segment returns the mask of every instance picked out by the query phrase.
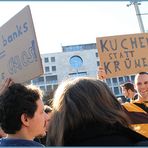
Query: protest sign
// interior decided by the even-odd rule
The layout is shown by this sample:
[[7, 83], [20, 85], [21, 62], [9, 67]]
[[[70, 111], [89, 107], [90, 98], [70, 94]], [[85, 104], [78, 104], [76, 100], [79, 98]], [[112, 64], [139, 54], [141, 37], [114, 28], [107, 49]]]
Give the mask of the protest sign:
[[101, 37], [97, 37], [96, 40], [97, 47], [99, 55], [100, 61], [101, 66], [103, 66], [107, 75], [107, 78], [119, 76], [123, 76], [128, 75], [135, 74], [142, 71], [148, 71], [148, 33], [136, 33], [138, 34], [121, 35], [115, 36]]
[[0, 28], [0, 83], [5, 79], [9, 77], [10, 77], [17, 83], [22, 83], [32, 79], [42, 74], [43, 74], [43, 69], [40, 55], [39, 51], [36, 37], [32, 18], [30, 8], [31, 7], [27, 6], [23, 9], [13, 17], [5, 24]]

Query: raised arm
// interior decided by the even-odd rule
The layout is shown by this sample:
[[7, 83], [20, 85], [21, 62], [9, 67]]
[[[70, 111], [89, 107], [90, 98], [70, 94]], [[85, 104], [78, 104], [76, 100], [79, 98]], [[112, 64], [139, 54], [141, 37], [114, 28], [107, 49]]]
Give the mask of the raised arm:
[[7, 88], [14, 83], [11, 78], [7, 78], [0, 86], [0, 96], [6, 89]]
[[98, 79], [103, 80], [105, 80], [107, 78], [104, 68], [101, 66], [99, 66], [98, 69]]

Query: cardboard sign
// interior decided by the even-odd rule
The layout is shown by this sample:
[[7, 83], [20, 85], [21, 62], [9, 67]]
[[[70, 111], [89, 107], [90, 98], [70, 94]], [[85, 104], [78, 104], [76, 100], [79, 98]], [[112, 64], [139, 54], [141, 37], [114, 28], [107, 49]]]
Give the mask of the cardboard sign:
[[12, 18], [5, 24], [0, 28], [0, 83], [5, 79], [9, 77], [10, 77], [17, 83], [22, 83], [32, 79], [38, 76], [43, 74], [43, 69], [42, 65], [36, 37], [32, 19], [31, 12], [29, 6], [27, 6]]
[[103, 66], [107, 75], [107, 78], [119, 76], [123, 76], [133, 74], [135, 74], [142, 71], [148, 71], [148, 33], [137, 33], [139, 34], [134, 34], [117, 36], [101, 37], [97, 37], [96, 40], [98, 51], [100, 59], [101, 66]]

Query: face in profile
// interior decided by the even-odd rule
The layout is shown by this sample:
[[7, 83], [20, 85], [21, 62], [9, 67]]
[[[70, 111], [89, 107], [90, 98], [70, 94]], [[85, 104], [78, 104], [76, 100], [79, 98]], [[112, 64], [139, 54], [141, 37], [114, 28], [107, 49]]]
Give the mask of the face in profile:
[[124, 88], [126, 87], [122, 87], [122, 94], [126, 97], [128, 97], [128, 93], [127, 89]]
[[30, 135], [31, 133], [32, 137], [35, 137], [42, 136], [46, 135], [46, 131], [47, 125], [49, 118], [47, 114], [47, 113], [44, 112], [44, 105], [41, 99], [38, 99], [36, 103], [37, 103], [37, 109], [33, 117], [34, 118], [30, 118], [29, 125]]

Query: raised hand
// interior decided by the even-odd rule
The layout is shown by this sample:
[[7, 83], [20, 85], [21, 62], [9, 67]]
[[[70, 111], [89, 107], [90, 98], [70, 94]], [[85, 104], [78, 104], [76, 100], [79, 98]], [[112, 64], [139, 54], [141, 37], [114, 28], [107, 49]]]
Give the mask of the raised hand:
[[107, 76], [103, 67], [101, 66], [99, 66], [98, 69], [98, 79], [103, 80], [107, 78]]

